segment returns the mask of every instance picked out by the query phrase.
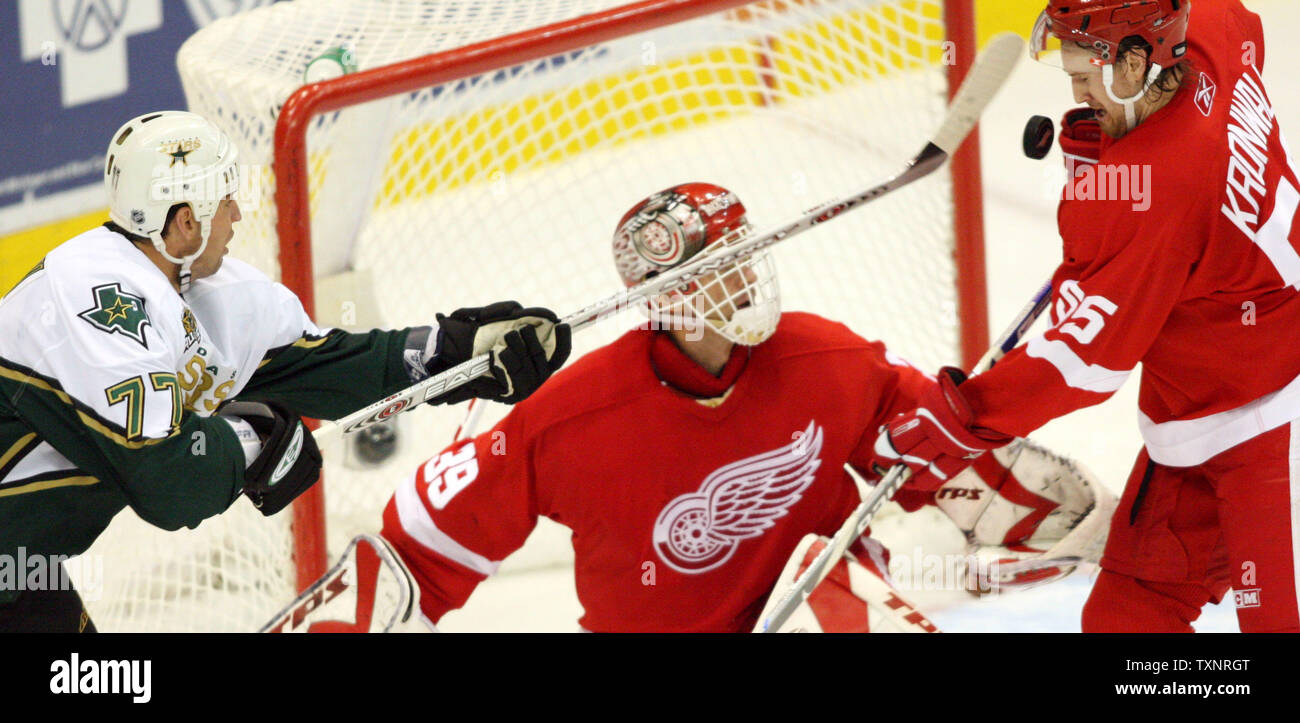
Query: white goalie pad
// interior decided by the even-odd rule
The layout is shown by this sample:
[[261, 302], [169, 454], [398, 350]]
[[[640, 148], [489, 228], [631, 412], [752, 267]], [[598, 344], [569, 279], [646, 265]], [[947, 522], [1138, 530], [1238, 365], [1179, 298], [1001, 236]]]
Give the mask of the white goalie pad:
[[1097, 563], [1104, 548], [1112, 515], [1118, 503], [1114, 495], [1081, 465], [1024, 439], [981, 457], [972, 467], [952, 479], [936, 492], [936, 503], [966, 535], [968, 589], [978, 594], [1029, 587], [1063, 578], [1084, 563]]
[[265, 633], [391, 632], [436, 632], [423, 618], [419, 611], [419, 591], [405, 565], [395, 551], [379, 536], [366, 534], [354, 538], [340, 560], [324, 575], [258, 631]]
[[[876, 540], [864, 537], [856, 541], [847, 554], [837, 562], [830, 572], [776, 632], [875, 633], [938, 633], [937, 627], [896, 591], [880, 572], [887, 567], [884, 549]], [[829, 542], [828, 538], [809, 533], [801, 540], [781, 574], [753, 632], [759, 632], [784, 591], [788, 589]]]

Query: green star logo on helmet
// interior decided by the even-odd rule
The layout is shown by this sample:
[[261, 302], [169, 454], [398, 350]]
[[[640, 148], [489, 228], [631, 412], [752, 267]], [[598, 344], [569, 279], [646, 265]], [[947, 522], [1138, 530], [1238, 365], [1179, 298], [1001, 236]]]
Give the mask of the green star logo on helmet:
[[134, 340], [147, 348], [147, 341], [144, 336], [144, 329], [151, 324], [145, 312], [145, 302], [142, 298], [123, 291], [118, 283], [110, 283], [95, 287], [92, 292], [96, 305], [81, 312], [77, 315], [105, 333], [120, 333]]
[[172, 159], [168, 167], [174, 167], [177, 162], [181, 162], [182, 166], [188, 166], [188, 161], [187, 156], [201, 146], [201, 141], [197, 138], [189, 138], [165, 143], [158, 149]]

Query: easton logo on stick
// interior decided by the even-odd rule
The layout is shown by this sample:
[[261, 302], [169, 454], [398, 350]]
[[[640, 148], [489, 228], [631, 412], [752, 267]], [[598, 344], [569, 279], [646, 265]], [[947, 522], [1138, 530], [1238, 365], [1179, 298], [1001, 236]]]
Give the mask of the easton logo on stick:
[[96, 286], [92, 291], [96, 305], [81, 312], [77, 315], [105, 333], [121, 333], [148, 348], [143, 329], [151, 324], [146, 314], [144, 299], [123, 291], [118, 283]]
[[441, 394], [487, 373], [491, 370], [492, 360], [490, 355], [485, 354], [480, 357], [475, 357], [425, 380], [403, 392], [389, 396], [339, 421], [344, 434], [349, 434], [384, 421], [394, 415], [424, 403]]

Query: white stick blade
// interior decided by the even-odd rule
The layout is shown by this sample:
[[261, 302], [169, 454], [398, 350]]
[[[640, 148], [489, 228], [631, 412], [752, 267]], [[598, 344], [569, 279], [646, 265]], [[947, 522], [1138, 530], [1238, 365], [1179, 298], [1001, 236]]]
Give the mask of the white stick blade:
[[951, 103], [943, 125], [935, 136], [933, 143], [951, 156], [978, 122], [983, 111], [1010, 75], [1024, 51], [1024, 41], [1016, 34], [1008, 32], [993, 37], [968, 74], [956, 96]]
[[320, 420], [320, 426], [313, 433], [314, 440], [319, 448], [324, 449], [331, 446], [340, 441], [343, 435], [342, 428], [339, 424], [326, 420]]

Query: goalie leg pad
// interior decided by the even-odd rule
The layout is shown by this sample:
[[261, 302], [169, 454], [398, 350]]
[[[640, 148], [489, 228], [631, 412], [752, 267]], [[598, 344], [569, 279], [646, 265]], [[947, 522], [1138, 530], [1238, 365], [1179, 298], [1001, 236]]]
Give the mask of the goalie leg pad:
[[366, 534], [354, 538], [340, 560], [323, 576], [314, 583], [259, 631], [273, 633], [302, 632], [320, 633], [337, 632], [430, 632], [435, 630], [419, 614], [419, 591], [401, 558], [382, 537]]
[[[838, 561], [826, 577], [776, 632], [825, 632], [829, 633], [912, 632], [921, 633], [938, 632], [937, 627], [896, 591], [887, 580], [887, 554], [877, 541], [863, 537], [856, 542], [845, 557]], [[756, 632], [761, 632], [762, 621], [768, 618], [771, 609], [780, 599], [780, 591], [787, 590], [831, 540], [810, 533], [802, 539], [781, 574], [762, 614]]]

